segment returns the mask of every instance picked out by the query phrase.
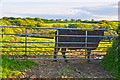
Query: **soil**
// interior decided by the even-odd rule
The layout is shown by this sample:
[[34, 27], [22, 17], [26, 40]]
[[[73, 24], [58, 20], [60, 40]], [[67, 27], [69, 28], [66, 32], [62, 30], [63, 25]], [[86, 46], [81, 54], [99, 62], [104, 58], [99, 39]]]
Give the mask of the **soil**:
[[85, 60], [69, 60], [69, 62], [66, 62], [62, 60], [57, 61], [59, 62], [55, 62], [52, 60], [33, 60], [35, 61], [40, 65], [36, 66], [35, 66], [27, 70], [25, 70], [26, 75], [28, 75], [25, 77], [29, 78], [33, 78], [31, 77], [36, 78], [67, 78], [65, 77], [70, 78], [72, 77], [77, 78], [111, 78], [114, 76], [110, 75], [111, 74], [107, 71], [105, 71], [105, 69], [101, 67], [101, 61], [99, 60], [91, 60], [92, 63], [89, 63]]

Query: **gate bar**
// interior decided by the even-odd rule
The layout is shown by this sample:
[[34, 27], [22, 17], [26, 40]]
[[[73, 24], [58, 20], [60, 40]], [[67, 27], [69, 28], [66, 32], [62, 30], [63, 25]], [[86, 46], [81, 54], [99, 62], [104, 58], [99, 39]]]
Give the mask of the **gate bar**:
[[[1, 34], [0, 32], [0, 35], [18, 35], [23, 36], [27, 35], [36, 36], [59, 36], [72, 37], [87, 37], [84, 35], [48, 35], [36, 34]], [[88, 35], [88, 37], [114, 37], [112, 36], [96, 36]]]
[[[32, 46], [27, 46], [27, 48], [75, 48], [79, 49], [84, 48], [109, 48], [107, 47], [38, 47], [34, 46], [36, 47]], [[0, 47], [5, 48], [25, 48], [25, 46], [0, 46]]]
[[16, 26], [0, 26], [0, 27], [4, 27], [15, 28], [26, 28], [39, 29], [64, 29], [65, 31], [65, 29], [78, 30], [114, 30], [116, 29], [111, 29], [107, 28], [105, 29], [99, 28], [101, 29], [97, 28], [99, 29], [93, 29], [87, 28], [89, 29], [77, 28], [55, 28], [43, 27], [28, 27], [18, 26], [20, 27]]
[[55, 54], [56, 58], [58, 54], [57, 54], [59, 50], [58, 49], [58, 41], [59, 37], [58, 39], [59, 31], [57, 29], [57, 40], [56, 45], [57, 43], [56, 47], [57, 47], [56, 49], [57, 53]]
[[[73, 43], [69, 42], [26, 42], [29, 43], [58, 43], [71, 44], [85, 44], [85, 42], [78, 42], [80, 43], [76, 42], [71, 42]], [[26, 43], [24, 42], [19, 42], [7, 41], [0, 41], [0, 42], [9, 43]], [[93, 42], [89, 42], [86, 44], [99, 44], [99, 43]], [[101, 44], [109, 44], [111, 43], [107, 43], [103, 42], [105, 43], [100, 43]]]
[[27, 59], [27, 34], [26, 36], [27, 32], [27, 28], [25, 28], [25, 59]]
[[[86, 29], [86, 33], [85, 37], [86, 35], [85, 40], [85, 56], [87, 53], [87, 31]], [[86, 60], [86, 55], [85, 58]]]
[[[43, 54], [43, 55], [36, 54], [32, 55], [33, 54], [28, 54], [27, 56], [55, 56], [53, 55], [47, 55]], [[103, 54], [99, 54], [101, 55], [96, 54], [92, 54], [89, 56], [106, 56]], [[80, 54], [78, 55], [65, 55], [68, 56], [85, 56], [84, 54]], [[5, 55], [6, 56], [24, 56], [26, 55], [7, 55], [9, 54]], [[62, 55], [56, 55], [59, 56], [64, 56]], [[85, 55], [87, 56], [89, 55]]]
[[[56, 51], [26, 51], [29, 52], [58, 52]], [[60, 52], [86, 52], [84, 51], [57, 51]], [[24, 51], [0, 51], [1, 52], [26, 52]], [[85, 51], [88, 52], [108, 52], [106, 51]]]
[[[27, 60], [85, 60], [87, 59], [81, 58], [27, 58]], [[91, 58], [87, 60], [102, 60], [102, 58], [97, 58], [99, 59], [94, 58]], [[14, 58], [14, 60], [26, 60], [23, 58]], [[12, 59], [11, 57], [10, 59]]]

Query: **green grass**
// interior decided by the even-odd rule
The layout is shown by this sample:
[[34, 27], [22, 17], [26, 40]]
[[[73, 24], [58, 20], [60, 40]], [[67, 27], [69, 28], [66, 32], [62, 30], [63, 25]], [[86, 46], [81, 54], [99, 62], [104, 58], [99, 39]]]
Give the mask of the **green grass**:
[[[55, 42], [55, 40], [54, 39], [42, 38], [27, 37], [27, 41], [30, 42]], [[52, 43], [28, 43], [27, 46], [38, 47], [52, 47], [55, 45]], [[5, 41], [12, 41], [10, 40], [14, 41], [19, 42], [24, 42], [25, 41], [25, 37], [9, 37], [2, 39]], [[27, 48], [27, 51], [53, 51], [55, 49], [51, 48]], [[2, 46], [25, 46], [25, 43], [2, 43]], [[2, 48], [3, 51], [23, 51], [26, 49], [22, 48]], [[24, 52], [20, 52], [14, 53], [16, 52], [11, 52], [9, 53], [5, 52], [2, 54], [25, 54]], [[39, 52], [36, 54], [44, 54], [40, 52]], [[45, 54], [49, 54], [50, 53], [46, 52]], [[27, 52], [27, 54], [30, 54], [30, 52]], [[35, 52], [31, 53], [34, 54], [34, 53]]]
[[120, 66], [120, 62], [117, 60], [119, 60], [118, 57], [119, 59], [118, 54], [119, 54], [118, 49], [118, 44], [119, 46], [118, 41], [119, 40], [117, 40], [112, 47], [108, 48], [107, 54], [106, 55], [103, 59], [102, 62], [102, 66], [107, 70], [111, 72], [111, 74], [118, 78], [119, 76], [119, 79], [118, 80], [120, 79], [120, 75], [119, 70], [120, 72], [119, 68]]
[[[107, 41], [100, 41], [99, 45], [97, 46], [100, 47], [111, 47], [113, 43], [114, 42], [110, 41], [106, 40]], [[107, 50], [107, 48], [103, 48], [103, 50]], [[96, 50], [102, 50], [100, 48]], [[105, 43], [107, 44], [102, 44]]]
[[68, 64], [68, 66], [66, 63], [67, 66], [59, 70], [57, 74], [58, 74], [59, 77], [66, 78], [87, 78], [85, 76], [81, 75], [80, 76], [77, 72], [76, 74], [76, 71], [74, 71], [74, 67], [76, 67], [72, 65], [72, 66]]
[[85, 78], [85, 77], [81, 75], [80, 77], [74, 70], [73, 70], [66, 68], [61, 69], [58, 73], [58, 76], [64, 78], [62, 77], [67, 78]]
[[33, 60], [23, 60], [25, 61], [11, 60], [6, 57], [7, 56], [2, 55], [2, 78], [7, 78], [8, 76], [19, 75], [20, 73], [19, 69], [20, 70], [21, 70], [29, 68], [33, 66], [38, 65], [37, 63], [32, 61]]
[[69, 26], [67, 25], [71, 24], [75, 24], [73, 23], [45, 23], [44, 25], [52, 27], [52, 25], [57, 24]]
[[[77, 22], [73, 22], [75, 23], [45, 23], [44, 26], [47, 26], [52, 27], [52, 25], [56, 25], [56, 24], [68, 26], [70, 24], [80, 24]], [[94, 23], [81, 23], [83, 24], [87, 24], [92, 25]]]
[[[27, 41], [30, 42], [55, 42], [55, 39], [42, 38], [28, 37], [27, 36]], [[55, 44], [53, 43], [27, 43], [27, 46], [38, 47], [55, 47]], [[11, 41], [24, 42], [25, 41], [25, 37], [6, 37], [8, 38], [4, 38], [3, 41], [10, 41], [13, 40]], [[54, 51], [54, 48], [27, 48], [27, 51]], [[2, 46], [25, 46], [25, 43], [2, 43]], [[25, 51], [25, 48], [2, 48], [3, 51]], [[110, 47], [112, 45], [112, 41], [111, 44], [100, 44], [102, 43], [106, 43], [102, 41], [101, 41], [99, 45], [99, 47]], [[23, 52], [16, 52], [18, 53], [14, 52], [10, 52], [10, 53], [5, 52], [2, 54], [26, 54]], [[27, 52], [27, 54], [43, 54], [42, 52], [36, 52], [38, 53], [34, 52]], [[44, 53], [45, 54], [52, 54], [52, 52], [50, 53], [51, 52], [48, 52]], [[106, 50], [106, 48], [102, 49], [99, 48], [99, 49], [96, 50]], [[107, 43], [109, 43], [108, 41]]]
[[[55, 42], [55, 39], [43, 38], [28, 37], [27, 36], [27, 41], [30, 42]], [[53, 43], [27, 43], [27, 46], [38, 47], [55, 47], [55, 44]], [[7, 37], [2, 40], [4, 41], [11, 41], [24, 42], [25, 41], [25, 37]], [[27, 48], [27, 51], [54, 51], [54, 48]], [[2, 43], [2, 46], [25, 46], [25, 43]], [[25, 48], [2, 48], [3, 51], [25, 51]], [[53, 52], [49, 53], [51, 52], [42, 53], [44, 52], [27, 52], [27, 54], [53, 54]], [[100, 44], [102, 43], [106, 43], [102, 41], [101, 41], [99, 45], [99, 47], [110, 47], [112, 45], [112, 41], [111, 44]], [[14, 52], [11, 52], [7, 53], [9, 52], [5, 52], [2, 54], [26, 54], [23, 52], [16, 52], [18, 53]], [[96, 50], [106, 50], [106, 48], [99, 48]], [[107, 43], [109, 43], [108, 41]]]

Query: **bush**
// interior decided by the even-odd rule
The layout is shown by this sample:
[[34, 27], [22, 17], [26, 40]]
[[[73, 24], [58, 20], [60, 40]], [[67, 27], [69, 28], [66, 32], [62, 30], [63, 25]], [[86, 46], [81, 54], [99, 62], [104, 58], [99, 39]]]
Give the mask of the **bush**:
[[118, 53], [119, 47], [119, 41], [118, 37], [116, 41], [115, 41], [113, 46], [108, 49], [107, 53], [104, 57], [102, 61], [102, 65], [106, 70], [110, 71], [112, 75], [114, 75], [116, 78], [120, 78], [120, 74], [118, 69], [120, 68], [119, 56], [118, 58], [119, 54], [119, 51]]

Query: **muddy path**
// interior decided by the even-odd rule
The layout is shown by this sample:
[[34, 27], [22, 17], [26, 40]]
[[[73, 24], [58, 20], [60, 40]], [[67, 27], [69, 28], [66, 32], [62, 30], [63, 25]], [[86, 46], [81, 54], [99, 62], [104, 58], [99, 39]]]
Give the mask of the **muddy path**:
[[99, 60], [93, 60], [92, 63], [87, 63], [87, 61], [83, 60], [72, 60], [68, 62], [70, 63], [66, 63], [65, 61], [60, 60], [57, 62], [55, 62], [51, 60], [52, 61], [48, 60], [50, 61], [46, 60], [33, 60], [36, 61], [38, 64], [38, 66], [35, 66], [25, 71], [25, 73], [28, 75], [25, 77], [29, 78], [33, 78], [31, 77], [36, 78], [57, 78], [55, 77], [60, 78], [68, 77], [71, 78], [71, 77], [78, 78], [110, 78], [114, 77], [110, 75], [111, 74], [99, 65], [101, 65], [101, 61]]

